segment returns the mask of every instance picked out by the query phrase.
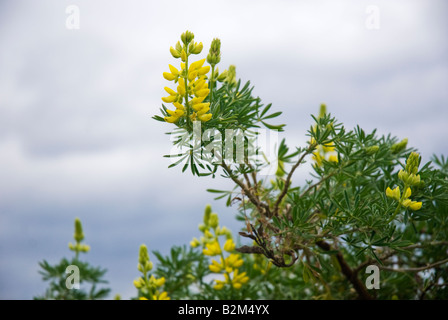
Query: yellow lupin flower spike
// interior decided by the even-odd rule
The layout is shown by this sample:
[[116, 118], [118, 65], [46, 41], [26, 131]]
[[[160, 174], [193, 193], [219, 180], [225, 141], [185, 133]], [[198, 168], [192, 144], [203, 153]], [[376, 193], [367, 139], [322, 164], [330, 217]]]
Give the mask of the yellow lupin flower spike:
[[178, 84], [176, 91], [165, 86], [165, 91], [169, 92], [169, 96], [161, 98], [164, 103], [171, 103], [183, 112], [175, 112], [165, 108], [165, 112], [169, 115], [164, 117], [165, 122], [176, 123], [183, 118], [188, 122], [198, 119], [204, 122], [209, 121], [213, 116], [209, 112], [211, 108], [194, 108], [195, 104], [203, 102], [210, 93], [206, 79], [206, 75], [210, 70], [210, 66], [204, 66], [206, 59], [203, 59], [193, 62], [189, 66], [189, 56], [192, 54], [199, 54], [202, 50], [204, 44], [194, 42], [194, 33], [187, 31], [181, 35], [182, 44], [178, 41], [175, 47], [170, 47], [171, 55], [177, 59], [181, 57], [180, 70], [170, 64], [168, 65], [170, 72], [164, 72], [163, 77], [169, 81], [173, 81]]

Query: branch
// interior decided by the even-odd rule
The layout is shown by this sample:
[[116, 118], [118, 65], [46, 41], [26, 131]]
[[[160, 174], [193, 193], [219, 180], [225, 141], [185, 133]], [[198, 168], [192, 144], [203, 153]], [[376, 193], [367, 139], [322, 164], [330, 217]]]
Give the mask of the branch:
[[311, 153], [315, 148], [317, 144], [313, 142], [308, 148], [302, 155], [294, 165], [288, 175], [286, 179], [284, 187], [277, 200], [274, 205], [273, 211], [273, 215], [277, 215], [278, 213], [278, 208], [281, 202], [286, 195], [290, 185], [293, 173], [302, 162], [307, 155]]
[[266, 214], [267, 216], [271, 216], [270, 210], [268, 205], [260, 201], [243, 182], [233, 175], [231, 170], [229, 166], [223, 161], [221, 165], [226, 172], [228, 173], [230, 178], [242, 189], [244, 193], [249, 199], [257, 208], [260, 213], [262, 214]]
[[[353, 271], [345, 260], [341, 252], [339, 250], [336, 257], [341, 268], [341, 271], [350, 283], [351, 283], [358, 294], [359, 298], [363, 300], [373, 300], [374, 298], [367, 290], [364, 284], [360, 280], [357, 275], [357, 273]], [[325, 251], [329, 251], [332, 250], [331, 245], [324, 241], [317, 241], [316, 243], [319, 247]]]
[[311, 190], [319, 185], [336, 174], [336, 172], [334, 172], [326, 176], [319, 181], [315, 183], [309, 187], [303, 192], [300, 194], [299, 198], [301, 198]]
[[[432, 242], [420, 244], [415, 244], [400, 248], [402, 249], [400, 250], [407, 250], [411, 249], [422, 248], [430, 246], [444, 245], [448, 245], [448, 241], [434, 241]], [[373, 259], [369, 259], [362, 263], [356, 268], [355, 267], [354, 272], [358, 273], [359, 271], [368, 265], [375, 264], [377, 263], [377, 261]], [[379, 258], [381, 261], [385, 260], [389, 258], [397, 253], [397, 251], [392, 251]], [[397, 270], [393, 270], [391, 271], [395, 271]]]
[[406, 272], [418, 272], [433, 268], [437, 266], [441, 265], [448, 262], [448, 259], [443, 259], [445, 260], [442, 260], [426, 266], [414, 268], [397, 268], [389, 267], [378, 265], [378, 266], [380, 269], [388, 271], [401, 272], [405, 273]]

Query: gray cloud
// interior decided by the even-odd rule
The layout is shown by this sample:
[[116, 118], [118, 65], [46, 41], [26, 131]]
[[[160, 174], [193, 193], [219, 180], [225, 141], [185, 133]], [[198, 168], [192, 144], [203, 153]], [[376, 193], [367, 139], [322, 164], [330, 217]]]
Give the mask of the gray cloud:
[[[1, 3], [0, 38], [0, 58], [0, 141], [0, 298], [28, 299], [45, 289], [37, 272], [37, 261], [44, 259], [55, 261], [67, 254], [74, 216], [81, 217], [92, 252], [87, 259], [109, 269], [109, 279], [115, 291], [127, 298], [133, 294], [132, 281], [137, 275], [135, 264], [139, 245], [144, 242], [152, 249], [167, 251], [171, 245], [187, 243], [196, 234], [205, 203], [212, 203], [225, 223], [235, 230], [239, 227], [233, 217], [235, 208], [227, 208], [204, 191], [209, 187], [219, 189], [232, 188], [228, 181], [194, 178], [178, 169], [167, 169], [169, 161], [161, 156], [171, 149], [165, 133], [170, 127], [149, 118], [158, 112], [167, 82], [161, 76], [172, 61], [168, 51], [185, 29], [191, 29], [207, 49], [214, 36], [222, 39], [222, 68], [236, 63], [238, 76], [256, 86], [254, 93], [284, 113], [281, 118], [288, 126], [284, 135], [290, 145], [305, 143], [312, 113], [316, 113], [321, 102], [327, 103], [330, 112], [351, 129], [358, 123], [367, 130], [378, 128], [380, 134], [393, 133], [401, 138], [408, 137], [411, 145], [420, 149], [425, 160], [433, 153], [442, 153], [448, 150], [446, 135], [448, 73], [445, 12], [447, 5], [444, 1], [375, 1], [381, 17], [379, 30], [368, 30], [365, 26], [367, 1], [322, 1], [308, 2], [286, 1], [228, 1], [224, 3], [197, 1], [186, 2], [108, 1], [79, 1], [81, 23], [79, 31], [65, 29], [66, 3], [52, 1]], [[300, 184], [307, 176], [307, 167], [302, 167], [294, 181]]]

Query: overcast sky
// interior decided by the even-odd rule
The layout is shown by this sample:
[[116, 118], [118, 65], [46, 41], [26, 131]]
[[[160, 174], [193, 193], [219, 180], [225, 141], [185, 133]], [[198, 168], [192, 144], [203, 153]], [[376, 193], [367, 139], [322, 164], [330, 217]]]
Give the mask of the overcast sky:
[[[169, 51], [184, 30], [194, 31], [196, 41], [204, 42], [204, 57], [213, 38], [218, 37], [222, 42], [221, 70], [232, 64], [236, 64], [237, 76], [255, 86], [254, 92], [266, 103], [273, 103], [272, 111], [283, 111], [280, 121], [287, 124], [285, 135], [290, 146], [303, 144], [311, 121], [310, 114], [317, 113], [320, 104], [325, 101], [329, 111], [349, 128], [359, 125], [369, 131], [378, 128], [378, 132], [409, 139], [409, 145], [419, 149], [426, 162], [433, 153], [447, 155], [448, 86], [447, 1], [330, 1], [123, 1], [0, 1], [0, 299], [30, 299], [46, 289], [38, 273], [38, 261], [45, 259], [53, 263], [65, 256], [71, 256], [67, 245], [72, 239], [74, 217], [80, 217], [84, 225], [86, 241], [92, 248], [86, 259], [109, 270], [106, 276], [114, 293], [120, 293], [125, 299], [135, 294], [132, 282], [138, 275], [136, 268], [139, 244], [146, 243], [151, 250], [167, 251], [172, 245], [187, 244], [192, 237], [198, 235], [197, 227], [207, 203], [212, 204], [225, 224], [236, 232], [239, 226], [234, 217], [235, 208], [227, 208], [204, 190], [208, 188], [231, 188], [230, 182], [181, 174], [178, 168], [168, 169], [169, 160], [161, 157], [171, 149], [166, 133], [171, 126], [151, 119], [158, 111], [167, 81], [161, 75], [174, 61]], [[79, 29], [68, 29], [66, 8], [72, 4], [79, 8]], [[308, 174], [302, 170], [295, 181], [299, 184]]]

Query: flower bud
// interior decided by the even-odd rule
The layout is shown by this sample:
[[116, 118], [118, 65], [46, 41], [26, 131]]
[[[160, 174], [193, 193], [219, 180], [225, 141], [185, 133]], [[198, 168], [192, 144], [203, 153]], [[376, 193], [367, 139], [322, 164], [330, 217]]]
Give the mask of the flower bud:
[[186, 45], [188, 45], [194, 38], [194, 34], [191, 32], [187, 30], [187, 31], [182, 34], [181, 37], [182, 42]]
[[204, 224], [208, 225], [210, 217], [212, 210], [212, 209], [211, 205], [208, 204], [205, 209], [204, 214], [204, 219], [203, 217]]
[[379, 146], [377, 145], [373, 146], [371, 146], [365, 149], [367, 155], [372, 155], [378, 152], [379, 148]]
[[220, 74], [219, 75], [217, 78], [218, 81], [221, 82], [222, 82], [226, 79], [227, 75], [227, 70], [226, 70]]
[[404, 182], [407, 183], [407, 182], [409, 175], [406, 171], [402, 170], [400, 170], [398, 174], [398, 178]]
[[194, 248], [198, 247], [200, 244], [199, 240], [196, 238], [192, 238], [194, 239], [190, 242], [190, 246]]
[[141, 280], [143, 279], [139, 278], [133, 281], [134, 286], [138, 289], [140, 289], [142, 286]]
[[219, 222], [219, 218], [217, 214], [216, 213], [212, 213], [210, 216], [209, 223], [212, 228], [216, 228], [218, 226]]
[[181, 59], [184, 63], [185, 61], [186, 63], [187, 55], [184, 49], [183, 51], [182, 49], [181, 54]]
[[194, 44], [190, 50], [190, 53], [194, 54], [198, 54], [201, 53], [202, 49], [203, 49], [203, 45], [201, 41], [198, 45], [198, 43], [194, 43]]
[[224, 246], [224, 250], [228, 252], [231, 252], [235, 250], [235, 244], [232, 239], [228, 239], [225, 243]]
[[320, 106], [319, 117], [317, 118], [321, 118], [325, 116], [326, 112], [326, 104], [322, 103]]
[[410, 205], [409, 206], [410, 209], [415, 211], [421, 209], [422, 205], [422, 202], [420, 202], [412, 201]]
[[147, 261], [145, 264], [145, 270], [147, 271], [151, 271], [153, 267], [153, 263], [151, 261]]
[[176, 43], [175, 49], [179, 52], [179, 55], [182, 50], [183, 49], [182, 46], [179, 41]]
[[76, 218], [75, 221], [75, 229], [74, 238], [76, 242], [81, 242], [84, 238], [84, 236], [81, 222], [79, 218]]
[[391, 152], [394, 154], [396, 154], [402, 151], [406, 148], [408, 141], [408, 139], [406, 138], [402, 140], [402, 141], [391, 146]]
[[236, 82], [236, 67], [234, 65], [230, 65], [227, 71], [227, 77], [225, 81], [230, 84], [235, 84]]
[[170, 52], [175, 59], [176, 57], [176, 59], [180, 57], [181, 56], [179, 52], [180, 51], [178, 51], [172, 47], [170, 47]]

